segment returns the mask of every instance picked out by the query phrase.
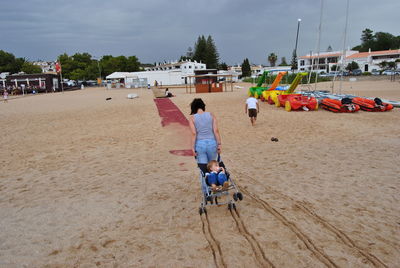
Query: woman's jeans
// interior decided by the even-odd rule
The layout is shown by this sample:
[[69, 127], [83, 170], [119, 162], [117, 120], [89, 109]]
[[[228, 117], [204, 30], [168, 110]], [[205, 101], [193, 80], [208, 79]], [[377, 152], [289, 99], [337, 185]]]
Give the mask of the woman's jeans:
[[217, 156], [217, 143], [215, 139], [206, 139], [202, 140], [197, 140], [195, 146], [195, 150], [197, 153], [197, 162], [200, 164], [206, 164], [210, 161], [212, 160], [216, 160]]
[[207, 179], [210, 186], [211, 185], [213, 184], [218, 185], [223, 185], [224, 182], [227, 181], [227, 177], [226, 174], [221, 172], [217, 174], [213, 172], [209, 174]]

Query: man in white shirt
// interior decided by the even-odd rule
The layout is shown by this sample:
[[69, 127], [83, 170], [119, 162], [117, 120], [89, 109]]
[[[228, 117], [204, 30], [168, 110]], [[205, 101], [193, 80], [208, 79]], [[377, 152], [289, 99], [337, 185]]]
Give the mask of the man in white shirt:
[[253, 127], [256, 121], [257, 115], [259, 112], [259, 106], [258, 101], [257, 99], [253, 97], [249, 97], [246, 101], [245, 109], [245, 113], [249, 112], [248, 113], [252, 125]]

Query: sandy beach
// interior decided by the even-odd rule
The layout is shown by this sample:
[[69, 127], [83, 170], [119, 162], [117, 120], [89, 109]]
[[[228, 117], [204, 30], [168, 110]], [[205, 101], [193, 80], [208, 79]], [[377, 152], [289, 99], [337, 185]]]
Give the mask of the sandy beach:
[[[195, 160], [191, 157], [171, 154], [171, 150], [190, 149], [190, 134], [187, 127], [177, 124], [162, 126], [152, 90], [143, 89], [118, 89], [90, 88], [71, 92], [48, 94], [10, 99], [8, 103], [0, 103], [1, 148], [0, 197], [0, 267], [400, 267], [400, 108], [384, 113], [337, 114], [322, 110], [310, 112], [290, 112], [262, 102], [256, 126], [252, 128], [243, 108], [250, 83], [243, 83], [232, 92], [204, 94], [186, 94], [184, 88], [172, 88], [173, 101], [187, 118], [190, 112], [189, 105], [193, 98], [200, 97], [205, 101], [207, 111], [213, 112], [218, 119], [222, 140], [223, 160], [244, 195], [244, 200], [238, 203], [237, 213], [231, 213], [225, 206], [209, 208], [207, 216], [199, 216], [198, 211], [201, 195]], [[400, 83], [387, 81], [343, 82], [343, 92], [400, 101]], [[318, 83], [318, 89], [330, 89], [331, 83]], [[137, 93], [140, 98], [126, 99], [127, 93]], [[271, 142], [271, 137], [278, 137], [280, 142]]]

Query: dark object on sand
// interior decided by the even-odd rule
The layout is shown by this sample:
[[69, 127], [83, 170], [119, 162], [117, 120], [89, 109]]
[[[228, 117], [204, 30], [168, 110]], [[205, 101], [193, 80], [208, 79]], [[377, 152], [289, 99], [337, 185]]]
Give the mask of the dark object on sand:
[[278, 138], [273, 137], [272, 136], [271, 141], [278, 142], [279, 141]]
[[110, 97], [105, 99], [108, 100], [106, 101], [113, 99]]

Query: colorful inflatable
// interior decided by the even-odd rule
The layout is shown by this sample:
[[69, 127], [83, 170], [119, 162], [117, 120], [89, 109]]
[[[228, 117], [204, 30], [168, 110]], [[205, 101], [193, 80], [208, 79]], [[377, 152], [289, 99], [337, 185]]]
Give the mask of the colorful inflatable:
[[350, 113], [357, 112], [360, 108], [360, 106], [351, 102], [351, 99], [345, 98], [341, 100], [325, 98], [321, 102], [321, 106], [323, 109], [337, 113]]
[[380, 112], [389, 111], [393, 109], [393, 105], [391, 104], [386, 103], [382, 102], [383, 101], [378, 98], [375, 98], [374, 100], [362, 98], [360, 97], [356, 97], [352, 99], [352, 103], [359, 105], [362, 110], [372, 112]]
[[272, 90], [270, 91], [264, 91], [263, 93], [263, 97], [269, 104], [273, 104], [278, 102], [277, 96], [285, 94], [285, 95], [293, 93], [301, 81], [303, 77], [307, 75], [309, 73], [305, 72], [301, 72], [303, 73], [298, 73], [287, 90], [283, 91]]
[[291, 94], [289, 95], [278, 95], [277, 98], [279, 100], [275, 103], [274, 103], [276, 107], [280, 107], [285, 106], [285, 102], [287, 101], [289, 97], [296, 96], [301, 96], [301, 94]]
[[315, 98], [311, 97], [303, 96], [299, 94], [291, 94], [289, 95], [279, 95], [278, 97], [279, 105], [282, 106], [284, 105], [286, 111], [297, 110], [317, 110], [318, 108], [318, 102]]
[[286, 71], [282, 72], [279, 72], [274, 81], [269, 88], [265, 87], [262, 87], [262, 84], [264, 84], [269, 72], [272, 72], [270, 71], [264, 71], [263, 75], [262, 75], [258, 80], [257, 86], [253, 87], [250, 87], [248, 93], [249, 96], [253, 96], [256, 98], [260, 98], [264, 95], [263, 94], [264, 91], [275, 90], [279, 84], [283, 76], [287, 73]]

